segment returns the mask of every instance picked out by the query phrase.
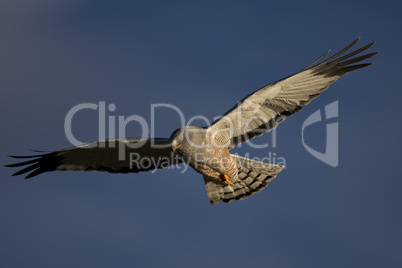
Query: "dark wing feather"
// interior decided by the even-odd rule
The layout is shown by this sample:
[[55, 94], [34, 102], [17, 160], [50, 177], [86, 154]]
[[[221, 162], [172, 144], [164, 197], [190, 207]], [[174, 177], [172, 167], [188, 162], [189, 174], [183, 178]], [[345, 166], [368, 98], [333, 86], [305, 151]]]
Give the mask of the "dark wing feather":
[[106, 171], [112, 173], [127, 173], [145, 171], [158, 169], [181, 163], [182, 159], [173, 153], [168, 139], [150, 139], [128, 138], [126, 139], [116, 139], [91, 143], [80, 146], [58, 151], [42, 154], [30, 156], [10, 156], [14, 158], [33, 158], [30, 160], [5, 166], [8, 167], [17, 167], [28, 166], [12, 175], [15, 176], [30, 172], [25, 178], [30, 178], [45, 172], [59, 170], [63, 171], [67, 170], [82, 171]]

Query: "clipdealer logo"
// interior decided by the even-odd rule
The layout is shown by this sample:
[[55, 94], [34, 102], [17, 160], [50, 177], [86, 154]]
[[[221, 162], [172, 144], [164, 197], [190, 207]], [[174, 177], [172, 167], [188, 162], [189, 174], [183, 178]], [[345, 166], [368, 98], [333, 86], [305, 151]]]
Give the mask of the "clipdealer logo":
[[[98, 147], [103, 148], [106, 146], [115, 146], [114, 142], [105, 143], [106, 139], [114, 137], [126, 137], [126, 128], [129, 123], [135, 123], [141, 126], [142, 137], [154, 137], [156, 110], [161, 108], [170, 109], [176, 112], [180, 119], [181, 127], [189, 125], [196, 120], [200, 120], [204, 121], [205, 125], [210, 125], [212, 122], [207, 118], [201, 115], [193, 117], [186, 121], [184, 114], [178, 107], [171, 104], [161, 103], [151, 105], [151, 120], [150, 124], [142, 117], [138, 115], [132, 115], [127, 117], [120, 115], [119, 116], [109, 114], [116, 110], [116, 106], [112, 103], [107, 105], [105, 101], [101, 101], [97, 104], [93, 103], [83, 103], [76, 105], [70, 109], [65, 118], [64, 127], [66, 136], [70, 143], [75, 146], [82, 146], [83, 143], [74, 137], [72, 129], [72, 123], [73, 119], [81, 110], [88, 109], [98, 111], [98, 132], [99, 142], [85, 144], [85, 148]], [[339, 159], [338, 146], [339, 148], [338, 122], [326, 124], [326, 141], [325, 152], [321, 152], [309, 146], [305, 141], [305, 129], [317, 123], [323, 121], [321, 110], [317, 110], [304, 121], [301, 132], [303, 146], [309, 153], [319, 160], [333, 167], [338, 167]], [[249, 140], [247, 143], [250, 147], [259, 149], [268, 147], [277, 148], [277, 138], [276, 128], [271, 130], [271, 143], [265, 142], [258, 144], [254, 141]], [[338, 117], [338, 101], [334, 101], [324, 107], [325, 120]], [[144, 143], [140, 142], [137, 143], [120, 143], [118, 148], [119, 154], [119, 160], [125, 160], [127, 156], [126, 154], [127, 146], [132, 149], [141, 147]], [[269, 152], [269, 163], [278, 162], [285, 163], [285, 158], [278, 156], [274, 153]], [[145, 142], [147, 138], [142, 139]], [[237, 147], [241, 147], [240, 143]], [[216, 117], [213, 120], [220, 118]]]

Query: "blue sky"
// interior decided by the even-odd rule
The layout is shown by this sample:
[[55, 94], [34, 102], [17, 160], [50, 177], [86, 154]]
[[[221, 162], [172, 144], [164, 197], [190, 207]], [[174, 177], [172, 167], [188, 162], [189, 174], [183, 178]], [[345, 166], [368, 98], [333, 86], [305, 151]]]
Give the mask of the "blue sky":
[[[188, 117], [202, 115], [211, 119], [225, 112], [240, 99], [262, 86], [301, 70], [328, 49], [336, 52], [361, 35], [360, 46], [373, 41], [378, 42], [370, 51], [381, 52], [369, 61], [374, 65], [351, 73], [337, 81], [321, 96], [278, 127], [277, 148], [262, 149], [242, 148], [239, 153], [260, 157], [273, 153], [286, 158], [287, 168], [262, 192], [243, 201], [210, 206], [201, 176], [191, 169], [183, 174], [175, 169], [141, 174], [115, 175], [98, 172], [51, 172], [29, 180], [10, 176], [15, 170], [1, 166], [0, 195], [0, 263], [2, 267], [131, 267], [135, 266], [208, 267], [401, 267], [402, 259], [400, 152], [399, 100], [401, 96], [400, 83], [401, 5], [395, 1], [197, 1], [37, 1], [13, 0], [0, 2], [0, 86], [2, 93], [0, 109], [2, 147], [0, 163], [8, 164], [14, 161], [6, 156], [30, 154], [30, 149], [55, 150], [71, 147], [64, 132], [64, 118], [70, 109], [79, 103], [114, 103], [117, 109], [110, 116], [138, 115], [150, 121], [151, 104], [166, 103], [178, 106]], [[309, 115], [335, 101], [339, 102], [339, 117], [332, 121], [339, 123], [339, 166], [334, 168], [318, 160], [306, 151], [301, 140], [301, 126]], [[96, 111], [85, 111], [73, 121], [73, 133], [85, 143], [98, 139], [98, 124]], [[168, 110], [156, 115], [156, 136], [167, 137], [180, 125], [177, 115]], [[322, 151], [325, 143], [325, 121], [306, 131], [306, 143]], [[138, 126], [134, 124], [127, 127], [127, 136], [139, 136]], [[259, 141], [270, 140], [270, 135], [264, 135]]]

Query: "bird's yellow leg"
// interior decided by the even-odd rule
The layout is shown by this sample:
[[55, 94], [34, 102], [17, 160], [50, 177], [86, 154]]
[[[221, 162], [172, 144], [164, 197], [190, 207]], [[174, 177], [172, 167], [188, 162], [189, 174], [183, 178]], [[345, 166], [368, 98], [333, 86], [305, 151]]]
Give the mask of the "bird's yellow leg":
[[231, 185], [233, 185], [233, 184], [229, 179], [229, 177], [225, 174], [221, 174], [219, 177], [219, 178], [222, 182], [226, 182]]

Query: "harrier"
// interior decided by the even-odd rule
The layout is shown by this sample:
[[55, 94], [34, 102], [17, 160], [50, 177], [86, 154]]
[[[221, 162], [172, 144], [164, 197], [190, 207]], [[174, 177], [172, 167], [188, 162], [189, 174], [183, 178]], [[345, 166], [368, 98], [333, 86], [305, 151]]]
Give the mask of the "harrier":
[[261, 88], [243, 99], [235, 106], [211, 125], [207, 127], [186, 126], [173, 132], [170, 138], [121, 138], [95, 142], [63, 150], [30, 156], [10, 156], [16, 158], [28, 158], [28, 161], [7, 165], [7, 167], [13, 167], [28, 166], [12, 175], [19, 175], [30, 172], [25, 178], [30, 178], [45, 172], [58, 170], [105, 171], [113, 173], [134, 173], [164, 168], [182, 163], [186, 163], [203, 175], [208, 196], [211, 204], [244, 199], [264, 189], [268, 184], [282, 170], [283, 166], [250, 160], [230, 153], [231, 149], [240, 144], [272, 130], [287, 117], [301, 110], [303, 106], [309, 103], [318, 96], [340, 77], [354, 70], [369, 66], [370, 63], [356, 63], [374, 56], [376, 52], [354, 57], [372, 46], [375, 42], [371, 43], [345, 55], [344, 54], [359, 41], [359, 37], [345, 48], [328, 59], [323, 60], [329, 51], [300, 72]]

